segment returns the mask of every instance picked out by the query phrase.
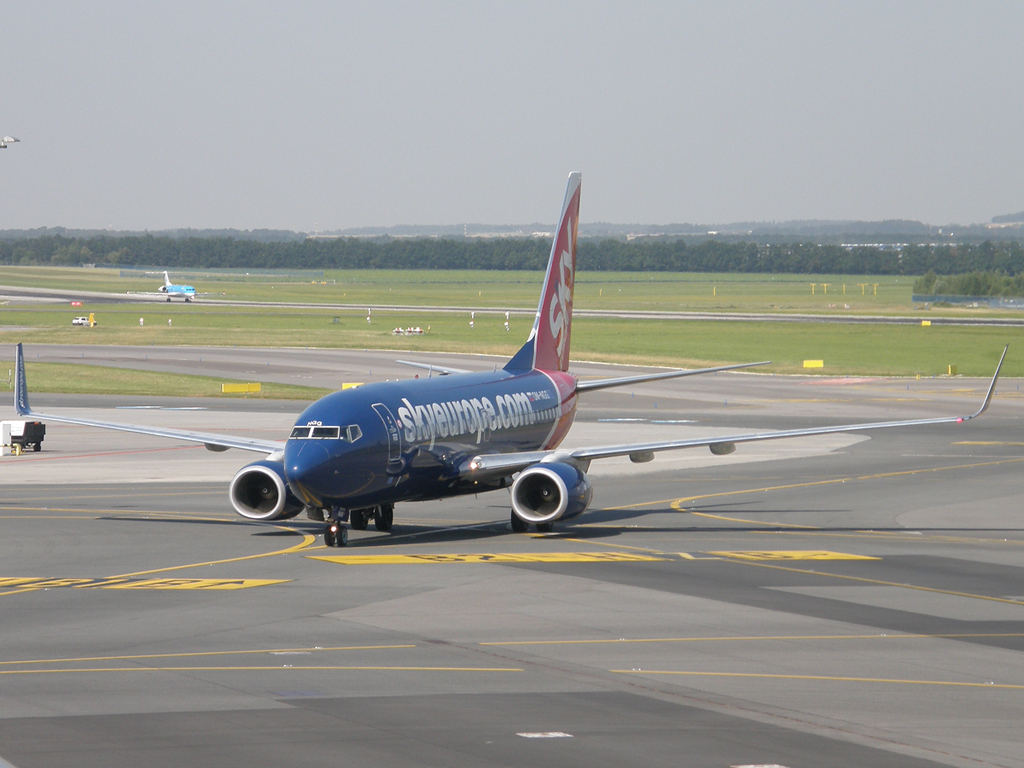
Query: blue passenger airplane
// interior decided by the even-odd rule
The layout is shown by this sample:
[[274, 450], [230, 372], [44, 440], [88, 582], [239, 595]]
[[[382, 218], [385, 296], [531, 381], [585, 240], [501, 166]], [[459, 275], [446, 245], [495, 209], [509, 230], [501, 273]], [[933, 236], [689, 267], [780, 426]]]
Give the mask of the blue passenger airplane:
[[21, 343], [16, 348], [16, 409], [21, 416], [200, 442], [213, 452], [236, 448], [265, 454], [265, 458], [241, 468], [230, 483], [229, 498], [236, 512], [250, 520], [283, 521], [306, 511], [308, 517], [326, 522], [324, 541], [331, 546], [344, 546], [349, 538], [345, 524], [362, 531], [371, 519], [380, 532], [392, 529], [394, 503], [437, 499], [510, 487], [512, 531], [523, 532], [532, 524], [540, 531], [583, 514], [592, 499], [591, 481], [586, 474], [593, 460], [628, 455], [635, 463], [651, 461], [656, 452], [704, 446], [717, 455], [732, 453], [738, 443], [903, 426], [960, 423], [981, 415], [990, 404], [1006, 349], [979, 410], [970, 416], [883, 422], [559, 450], [575, 416], [579, 396], [599, 389], [766, 364], [756, 363], [580, 382], [568, 371], [581, 175], [573, 172], [569, 179], [532, 330], [525, 344], [500, 371], [477, 373], [433, 366], [442, 376], [370, 384], [330, 394], [310, 405], [298, 419], [285, 442], [78, 419], [39, 413], [29, 407]]

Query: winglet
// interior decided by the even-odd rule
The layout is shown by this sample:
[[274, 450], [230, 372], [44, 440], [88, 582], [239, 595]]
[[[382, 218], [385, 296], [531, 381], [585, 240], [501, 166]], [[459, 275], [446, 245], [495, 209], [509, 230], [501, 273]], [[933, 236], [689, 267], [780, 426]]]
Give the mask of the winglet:
[[25, 370], [22, 343], [16, 344], [15, 385], [15, 410], [19, 416], [24, 416], [32, 414], [28, 401], [28, 397]]
[[981, 415], [988, 408], [994, 392], [1001, 368], [1008, 350], [1008, 343], [1005, 347], [992, 379], [985, 399], [980, 409], [972, 415], [965, 418], [964, 420], [972, 419]]

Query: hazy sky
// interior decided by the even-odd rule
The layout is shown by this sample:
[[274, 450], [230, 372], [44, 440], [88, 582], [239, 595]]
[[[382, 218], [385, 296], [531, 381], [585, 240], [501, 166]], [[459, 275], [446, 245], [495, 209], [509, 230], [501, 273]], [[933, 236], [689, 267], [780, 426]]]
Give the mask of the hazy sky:
[[1024, 208], [1024, 2], [738, 2], [506, 3], [180, 2], [176, 3], [0, 1], [0, 132], [23, 140], [0, 153], [0, 229], [44, 226], [146, 228], [207, 227], [329, 229], [368, 225], [553, 222], [569, 170], [583, 171], [583, 221], [720, 223], [741, 220], [910, 218], [935, 224], [979, 222]]

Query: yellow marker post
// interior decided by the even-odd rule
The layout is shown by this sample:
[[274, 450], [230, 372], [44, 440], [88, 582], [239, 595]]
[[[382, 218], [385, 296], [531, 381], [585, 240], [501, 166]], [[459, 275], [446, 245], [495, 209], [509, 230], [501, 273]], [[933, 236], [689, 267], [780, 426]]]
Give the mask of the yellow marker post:
[[817, 284], [811, 283], [812, 295], [816, 294], [815, 293], [815, 285]]
[[948, 375], [953, 376], [958, 375], [957, 364], [950, 364], [948, 367]]
[[921, 322], [921, 326], [924, 327], [930, 327], [931, 325], [931, 321], [929, 320], [922, 320]]
[[803, 368], [823, 368], [824, 360], [803, 360]]

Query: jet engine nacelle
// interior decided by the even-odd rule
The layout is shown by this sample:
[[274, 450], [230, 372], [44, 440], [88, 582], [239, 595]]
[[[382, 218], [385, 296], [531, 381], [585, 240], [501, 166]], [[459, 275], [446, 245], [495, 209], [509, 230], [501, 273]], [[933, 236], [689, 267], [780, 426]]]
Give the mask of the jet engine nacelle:
[[166, 286], [159, 286], [158, 290], [161, 292], [166, 292], [167, 290]]
[[230, 485], [229, 494], [232, 505], [239, 514], [249, 519], [265, 521], [289, 519], [299, 514], [304, 508], [304, 504], [294, 496], [288, 487], [282, 462], [263, 460], [245, 466], [237, 472]]
[[576, 517], [586, 510], [592, 498], [591, 482], [585, 473], [573, 465], [559, 462], [553, 462], [534, 465], [522, 471], [513, 484], [511, 491], [511, 499], [514, 512], [522, 520], [529, 523], [542, 524]]

